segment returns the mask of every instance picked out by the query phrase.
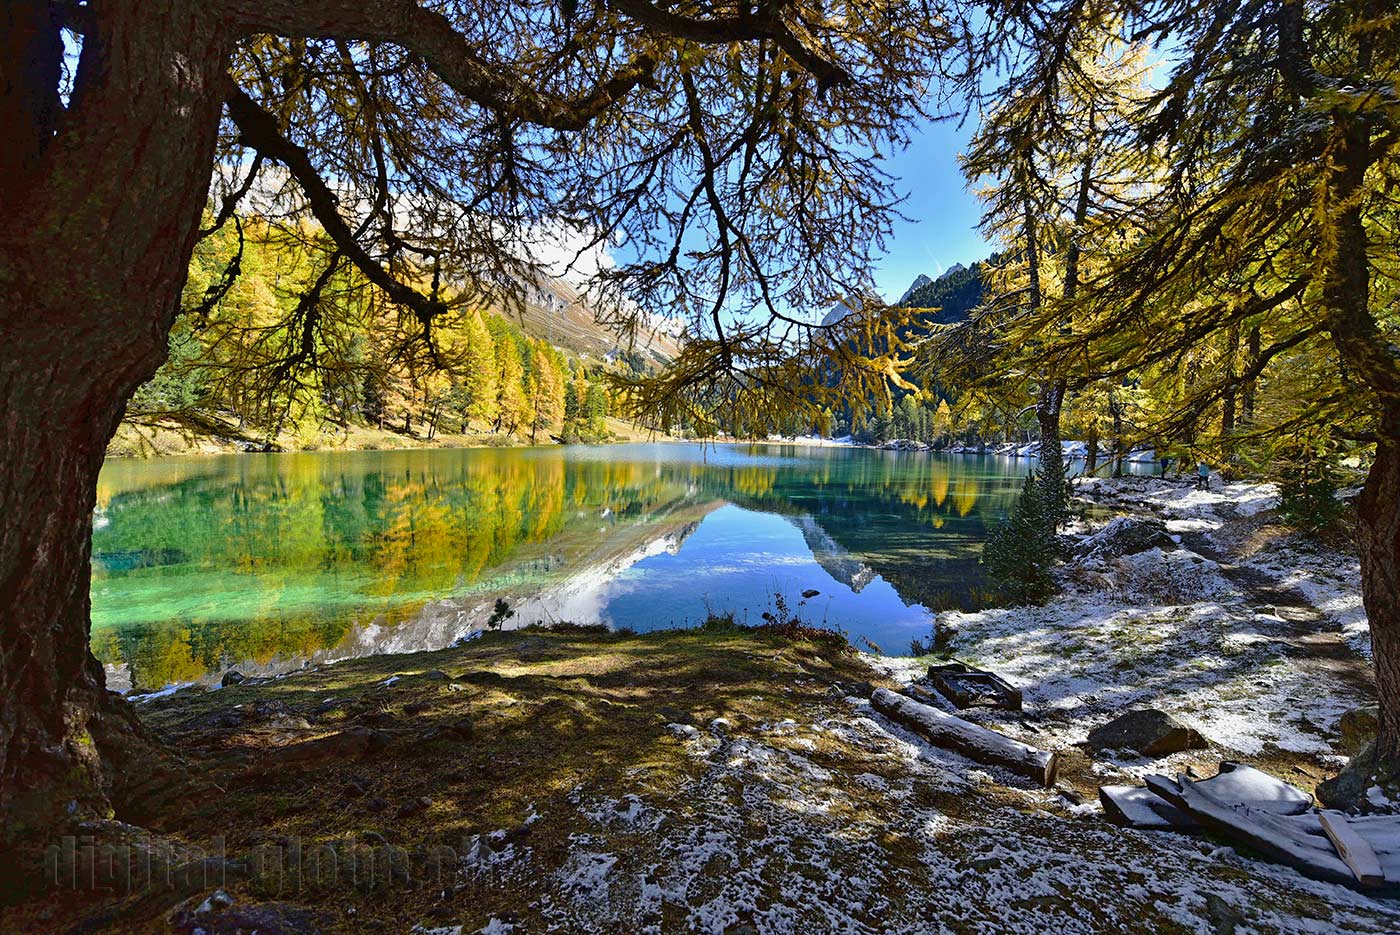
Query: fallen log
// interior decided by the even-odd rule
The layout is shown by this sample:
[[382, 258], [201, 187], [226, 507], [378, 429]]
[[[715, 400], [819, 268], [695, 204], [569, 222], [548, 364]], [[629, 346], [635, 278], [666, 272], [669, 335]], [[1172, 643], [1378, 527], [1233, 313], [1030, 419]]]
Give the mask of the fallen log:
[[1046, 787], [1053, 786], [1058, 766], [1058, 757], [1056, 753], [1035, 748], [887, 689], [879, 688], [871, 695], [871, 704], [877, 711], [915, 731], [935, 745], [952, 749], [978, 762], [1003, 767], [1015, 773], [1032, 779]]

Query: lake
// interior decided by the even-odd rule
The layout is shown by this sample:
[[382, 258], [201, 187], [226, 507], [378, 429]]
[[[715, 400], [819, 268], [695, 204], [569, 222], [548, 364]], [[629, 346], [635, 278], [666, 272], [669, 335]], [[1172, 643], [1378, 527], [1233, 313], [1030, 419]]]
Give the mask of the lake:
[[640, 444], [586, 447], [256, 454], [107, 462], [100, 478], [93, 537], [92, 644], [113, 688], [158, 688], [171, 683], [214, 680], [228, 668], [259, 675], [351, 656], [439, 648], [487, 627], [498, 598], [510, 605], [509, 628], [539, 622], [601, 623], [640, 631], [697, 624], [713, 611], [755, 624], [780, 601], [804, 620], [843, 631], [860, 647], [907, 654], [910, 639], [929, 637], [933, 607], [973, 601], [980, 580], [978, 554], [990, 524], [1006, 512], [1029, 465], [1003, 458], [774, 445]]

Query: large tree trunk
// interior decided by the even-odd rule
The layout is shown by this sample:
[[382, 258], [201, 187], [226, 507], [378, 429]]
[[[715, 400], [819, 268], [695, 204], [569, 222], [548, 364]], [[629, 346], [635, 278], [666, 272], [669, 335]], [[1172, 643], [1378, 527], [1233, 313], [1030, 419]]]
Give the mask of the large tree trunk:
[[[192, 0], [158, 3], [114, 0], [89, 7], [78, 74], [68, 111], [53, 119], [57, 76], [45, 68], [0, 85], [0, 109], [14, 122], [5, 131], [27, 138], [20, 176], [6, 176], [5, 207], [0, 216], [0, 610], [0, 842], [51, 827], [61, 815], [105, 813], [143, 773], [126, 762], [143, 733], [125, 703], [107, 693], [101, 667], [88, 651], [91, 512], [104, 452], [131, 394], [163, 362], [208, 188], [229, 46]], [[28, 28], [0, 35], [0, 53], [7, 63], [44, 55], [59, 39], [47, 3], [10, 3], [8, 12], [29, 11]]]
[[1036, 414], [1040, 429], [1039, 450], [1040, 485], [1044, 496], [1047, 510], [1056, 529], [1064, 518], [1062, 508], [1065, 498], [1065, 480], [1066, 470], [1060, 431], [1060, 418], [1066, 383], [1056, 380], [1043, 387], [1037, 398]]
[[1391, 407], [1383, 422], [1389, 434], [1378, 443], [1375, 459], [1357, 507], [1363, 601], [1368, 614], [1380, 707], [1377, 753], [1390, 762], [1400, 762], [1400, 408]]

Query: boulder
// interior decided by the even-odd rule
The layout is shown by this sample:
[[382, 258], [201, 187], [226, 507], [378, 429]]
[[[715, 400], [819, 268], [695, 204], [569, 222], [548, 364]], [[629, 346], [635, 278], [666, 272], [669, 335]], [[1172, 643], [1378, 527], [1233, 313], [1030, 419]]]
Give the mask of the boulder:
[[1107, 723], [1090, 730], [1087, 743], [1092, 750], [1101, 751], [1113, 749], [1133, 751], [1151, 757], [1157, 757], [1189, 749], [1203, 749], [1208, 745], [1202, 736], [1170, 715], [1157, 709], [1148, 708], [1129, 711]]
[[235, 669], [231, 669], [223, 675], [220, 683], [222, 687], [227, 687], [239, 684], [246, 680], [246, 676]]
[[1316, 798], [1326, 808], [1361, 814], [1395, 814], [1400, 812], [1400, 767], [1377, 758], [1375, 742], [1371, 741], [1353, 757], [1339, 775], [1319, 784], [1315, 791]]
[[1122, 516], [1112, 520], [1098, 531], [1083, 539], [1076, 548], [1074, 553], [1076, 558], [1093, 558], [1106, 560], [1141, 553], [1157, 547], [1165, 552], [1175, 550], [1177, 546], [1162, 521], [1150, 518]]
[[1375, 739], [1378, 731], [1379, 711], [1377, 704], [1355, 708], [1343, 714], [1338, 723], [1338, 728], [1341, 735], [1340, 746], [1343, 752], [1349, 756], [1353, 756], [1357, 754]]

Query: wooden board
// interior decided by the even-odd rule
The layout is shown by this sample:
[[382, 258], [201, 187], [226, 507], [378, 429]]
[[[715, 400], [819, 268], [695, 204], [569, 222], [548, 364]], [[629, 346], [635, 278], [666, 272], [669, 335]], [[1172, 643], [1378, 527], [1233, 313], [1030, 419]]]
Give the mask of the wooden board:
[[1298, 815], [1310, 810], [1314, 803], [1311, 795], [1265, 772], [1246, 765], [1227, 761], [1222, 763], [1216, 776], [1194, 782], [1194, 787], [1223, 803], [1243, 805], [1280, 815]]
[[995, 674], [960, 662], [938, 665], [930, 665], [926, 678], [938, 691], [958, 708], [981, 706], [1020, 711], [1023, 705], [1022, 692]]
[[1141, 786], [1110, 785], [1099, 787], [1099, 798], [1107, 819], [1116, 825], [1144, 830], [1163, 830], [1192, 831], [1199, 830], [1199, 824], [1187, 814], [1159, 797], [1150, 790]]
[[1147, 787], [1158, 796], [1188, 813], [1202, 825], [1273, 860], [1292, 866], [1314, 878], [1353, 885], [1357, 877], [1326, 841], [1307, 833], [1295, 819], [1242, 805], [1222, 802], [1198, 788], [1198, 784], [1183, 776], [1174, 781], [1164, 776], [1156, 775], [1146, 777]]
[[1358, 881], [1364, 885], [1375, 886], [1384, 883], [1386, 878], [1376, 854], [1370, 845], [1356, 830], [1348, 825], [1347, 816], [1335, 811], [1322, 811], [1317, 814], [1320, 824], [1341, 858], [1351, 870]]
[[1034, 780], [1047, 787], [1053, 786], [1058, 767], [1058, 754], [1035, 748], [887, 689], [879, 688], [871, 696], [872, 706], [879, 712], [908, 727], [936, 745], [953, 749], [978, 762], [997, 765]]

